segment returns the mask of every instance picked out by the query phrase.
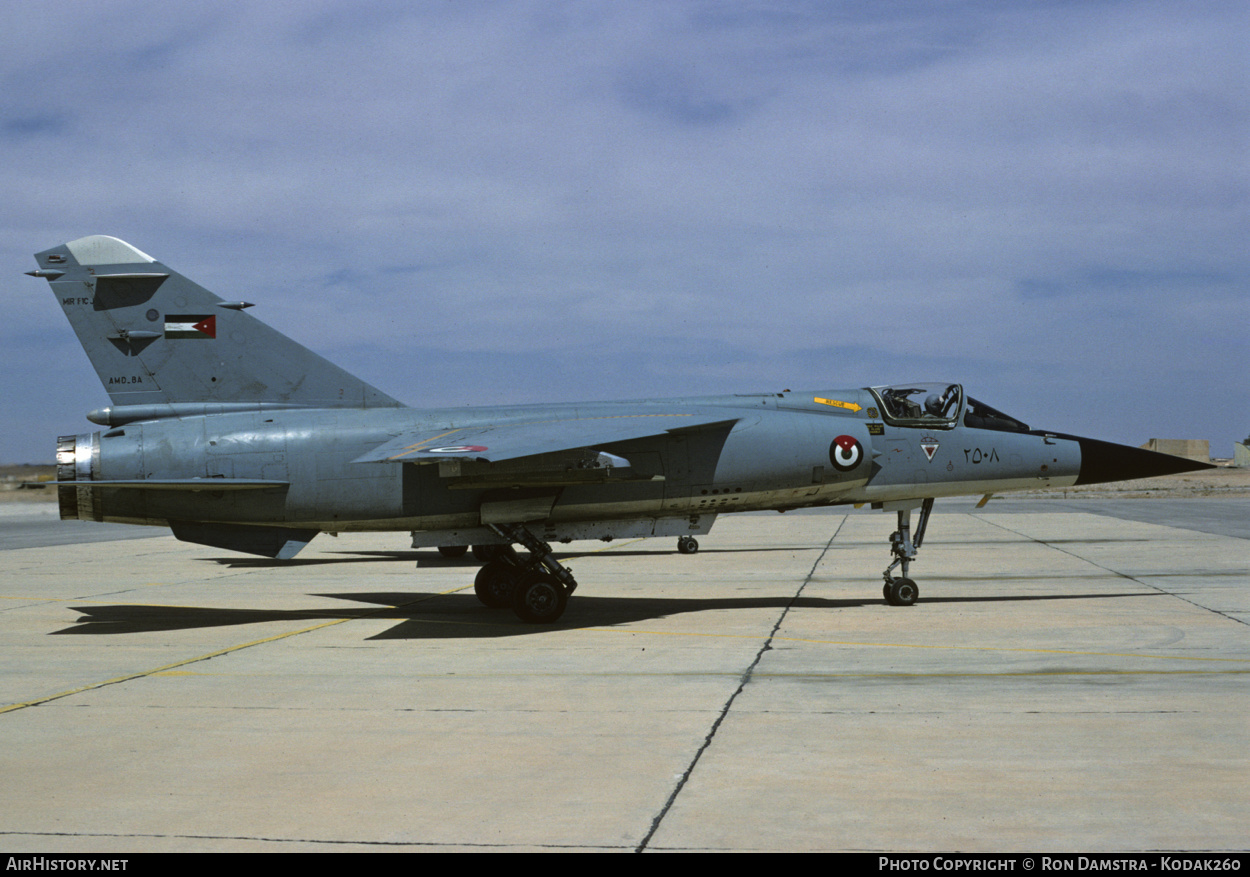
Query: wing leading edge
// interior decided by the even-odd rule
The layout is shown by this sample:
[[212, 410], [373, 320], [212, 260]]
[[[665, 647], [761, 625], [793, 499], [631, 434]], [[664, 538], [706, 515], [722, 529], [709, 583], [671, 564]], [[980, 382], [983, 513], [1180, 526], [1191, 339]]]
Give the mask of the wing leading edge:
[[705, 414], [646, 413], [558, 418], [508, 423], [483, 424], [449, 429], [413, 429], [375, 448], [353, 461], [358, 463], [387, 462], [431, 463], [450, 460], [496, 462], [584, 448], [592, 448], [635, 439], [647, 438], [673, 432], [731, 425], [740, 418], [725, 416], [725, 411]]

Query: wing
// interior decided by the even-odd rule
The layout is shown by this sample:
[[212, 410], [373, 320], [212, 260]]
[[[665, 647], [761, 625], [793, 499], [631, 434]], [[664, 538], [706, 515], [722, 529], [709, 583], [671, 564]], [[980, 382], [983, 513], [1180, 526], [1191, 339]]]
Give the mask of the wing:
[[600, 448], [618, 442], [651, 437], [678, 431], [732, 425], [738, 418], [725, 418], [725, 412], [701, 413], [637, 413], [594, 415], [478, 425], [445, 429], [413, 429], [379, 446], [353, 462], [389, 462], [431, 463], [450, 460], [496, 462], [572, 450]]

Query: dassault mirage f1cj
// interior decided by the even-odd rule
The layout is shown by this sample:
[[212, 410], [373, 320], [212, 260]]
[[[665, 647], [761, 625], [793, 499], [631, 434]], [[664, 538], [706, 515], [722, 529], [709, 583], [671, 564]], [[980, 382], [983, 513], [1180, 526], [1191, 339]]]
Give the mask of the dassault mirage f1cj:
[[1110, 443], [1035, 429], [965, 394], [957, 382], [624, 402], [467, 409], [410, 409], [247, 314], [250, 302], [223, 300], [120, 239], [92, 235], [39, 253], [35, 276], [47, 279], [113, 403], [87, 416], [106, 430], [59, 438], [57, 452], [61, 518], [168, 526], [179, 540], [282, 559], [291, 558], [321, 531], [412, 531], [413, 545], [460, 555], [469, 544], [484, 562], [475, 579], [476, 594], [487, 607], [510, 607], [527, 622], [559, 619], [577, 582], [549, 547], [554, 540], [679, 536], [678, 549], [690, 554], [720, 513], [857, 504], [898, 512], [883, 594], [891, 605], [912, 605], [919, 593], [910, 575], [935, 498], [1121, 480], [1203, 468], [1205, 464]]

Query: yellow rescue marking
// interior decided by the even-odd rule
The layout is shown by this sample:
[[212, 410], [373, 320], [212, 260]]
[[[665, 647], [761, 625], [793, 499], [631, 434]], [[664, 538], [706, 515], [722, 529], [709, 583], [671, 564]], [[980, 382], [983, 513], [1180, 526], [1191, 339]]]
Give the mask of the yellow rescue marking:
[[854, 412], [858, 412], [863, 409], [859, 404], [846, 402], [842, 401], [815, 397], [814, 402]]

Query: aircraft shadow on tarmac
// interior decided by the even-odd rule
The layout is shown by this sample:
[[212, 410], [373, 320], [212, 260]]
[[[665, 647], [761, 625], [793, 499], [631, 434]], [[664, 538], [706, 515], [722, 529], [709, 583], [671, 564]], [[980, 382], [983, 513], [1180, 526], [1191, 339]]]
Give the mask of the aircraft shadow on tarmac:
[[[351, 550], [328, 552], [329, 556], [276, 560], [267, 558], [230, 556], [198, 558], [202, 562], [209, 562], [233, 568], [252, 568], [313, 566], [346, 563], [361, 563], [395, 561], [415, 562], [418, 568], [480, 567], [483, 562], [469, 555], [458, 558], [446, 558], [433, 551], [409, 550]], [[790, 552], [812, 550], [811, 546], [797, 544], [792, 546], [724, 548], [699, 549], [700, 555], [743, 553]], [[677, 550], [669, 551], [640, 550], [624, 551], [615, 550], [604, 556], [615, 557], [661, 557], [678, 554]], [[581, 558], [594, 556], [594, 552], [565, 553], [556, 551], [552, 554], [557, 560], [574, 562]]]
[[[782, 610], [788, 608], [839, 610], [871, 608], [895, 612], [903, 610], [887, 607], [880, 598], [833, 599], [814, 597], [671, 598], [578, 596], [559, 622], [543, 626], [524, 623], [506, 609], [486, 609], [472, 593], [381, 592], [318, 594], [312, 596], [370, 604], [377, 608], [354, 610], [283, 610], [131, 605], [81, 606], [69, 607], [82, 615], [72, 626], [54, 631], [49, 635], [94, 635], [127, 634], [279, 622], [311, 622], [343, 620], [396, 620], [395, 626], [365, 639], [481, 639], [542, 634], [553, 631], [614, 626], [664, 618], [683, 613], [751, 609]], [[940, 606], [946, 604], [1059, 600], [1112, 599], [1161, 595], [1156, 592], [1134, 592], [926, 598], [920, 606]]]
[[[398, 549], [394, 550], [347, 550], [326, 552], [330, 555], [282, 560], [259, 557], [224, 556], [199, 558], [201, 562], [214, 563], [236, 569], [257, 568], [284, 568], [349, 563], [393, 562], [410, 562], [423, 569], [462, 567], [467, 568], [480, 567], [483, 562], [469, 555], [458, 558], [446, 558], [432, 550]], [[699, 555], [811, 551], [819, 551], [808, 543], [767, 547], [756, 546], [700, 548]], [[1100, 538], [1093, 539], [1074, 538], [1036, 540], [1044, 545], [1121, 543], [1126, 542], [1151, 542], [1150, 538], [1128, 537]], [[677, 550], [667, 551], [645, 550], [613, 550], [602, 556], [614, 558], [655, 558], [678, 554]], [[846, 540], [831, 546], [832, 551], [844, 550], [877, 544], [879, 540]], [[598, 552], [557, 552], [553, 556], [561, 562], [575, 562], [581, 558], [597, 556]], [[961, 547], [980, 545], [1003, 546], [1003, 540], [962, 540], [956, 544]], [[941, 544], [934, 539], [933, 546]], [[690, 561], [697, 564], [696, 557]]]

